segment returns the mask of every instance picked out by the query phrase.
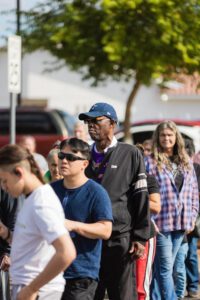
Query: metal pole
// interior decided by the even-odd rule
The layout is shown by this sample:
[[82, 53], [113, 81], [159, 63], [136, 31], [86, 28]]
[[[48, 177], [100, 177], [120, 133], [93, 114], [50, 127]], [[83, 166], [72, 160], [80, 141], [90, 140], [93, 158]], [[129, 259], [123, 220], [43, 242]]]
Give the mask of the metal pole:
[[17, 0], [16, 14], [17, 20], [17, 27], [16, 34], [19, 35], [20, 35], [20, 0]]
[[12, 93], [10, 93], [10, 144], [15, 144], [16, 140], [16, 132], [15, 128], [16, 124], [16, 94]]
[[[17, 26], [16, 30], [16, 34], [20, 36], [21, 26], [21, 19], [20, 4], [20, 0], [17, 0], [16, 11]], [[21, 106], [21, 95], [20, 92], [17, 96], [17, 106]]]

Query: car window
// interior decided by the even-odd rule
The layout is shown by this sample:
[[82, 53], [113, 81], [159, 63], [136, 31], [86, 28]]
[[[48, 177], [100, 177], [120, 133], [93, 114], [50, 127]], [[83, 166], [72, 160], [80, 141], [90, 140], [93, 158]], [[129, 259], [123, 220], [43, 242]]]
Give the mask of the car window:
[[0, 131], [1, 135], [5, 135], [9, 134], [9, 117], [8, 113], [4, 113], [4, 112], [0, 114]]
[[140, 132], [134, 133], [132, 135], [133, 143], [135, 144], [139, 143], [143, 143], [145, 141], [143, 140], [151, 139], [153, 134], [153, 131], [142, 131], [144, 132]]
[[69, 135], [73, 135], [73, 132], [76, 121], [75, 117], [74, 117], [68, 113], [64, 111], [58, 110], [55, 111], [60, 115], [60, 116], [64, 122], [66, 127], [67, 127], [67, 128]]
[[[48, 114], [41, 112], [17, 112], [16, 117], [16, 134], [54, 134], [58, 133], [56, 127], [51, 118]], [[10, 121], [10, 117], [9, 112], [2, 112], [0, 116], [0, 131], [2, 135], [10, 134], [9, 133]]]

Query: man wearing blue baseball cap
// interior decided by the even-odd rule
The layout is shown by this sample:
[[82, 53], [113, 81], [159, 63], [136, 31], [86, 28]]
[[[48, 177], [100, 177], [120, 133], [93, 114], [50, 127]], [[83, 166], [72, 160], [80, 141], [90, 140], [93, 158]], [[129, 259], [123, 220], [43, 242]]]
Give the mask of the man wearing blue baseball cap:
[[81, 113], [79, 116], [79, 117], [80, 120], [84, 120], [90, 118], [95, 118], [104, 116], [116, 122], [118, 122], [118, 120], [116, 112], [114, 108], [110, 105], [106, 103], [96, 103], [90, 108], [89, 112], [85, 113]]
[[109, 299], [116, 300], [132, 300], [137, 298], [134, 276], [134, 259], [141, 257], [144, 252], [144, 245], [150, 236], [150, 228], [149, 207], [145, 169], [143, 159], [138, 149], [134, 146], [116, 141], [114, 134], [115, 127], [118, 120], [115, 109], [110, 104], [104, 103], [96, 103], [89, 111], [79, 115], [79, 119], [84, 121], [88, 126], [88, 131], [94, 143], [91, 149], [91, 158], [90, 163], [86, 171], [86, 175], [98, 182], [106, 189], [110, 197], [112, 203], [113, 217], [114, 220], [112, 234], [109, 240], [103, 242], [101, 265], [99, 278], [99, 282], [95, 297], [95, 300], [103, 300], [106, 288]]

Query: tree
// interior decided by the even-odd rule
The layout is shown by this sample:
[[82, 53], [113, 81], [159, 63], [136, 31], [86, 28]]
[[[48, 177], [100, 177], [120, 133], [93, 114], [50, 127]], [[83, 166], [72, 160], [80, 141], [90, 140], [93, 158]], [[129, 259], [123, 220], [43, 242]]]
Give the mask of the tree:
[[116, 80], [124, 79], [128, 81], [133, 80], [133, 87], [127, 101], [124, 126], [125, 130], [125, 137], [128, 138], [129, 134], [131, 106], [139, 89], [142, 84], [149, 85], [156, 77], [161, 77], [165, 80], [178, 73], [191, 74], [200, 69], [200, 0], [99, 0], [53, 0], [40, 5], [36, 9], [24, 14], [26, 18], [23, 33], [25, 44], [29, 52], [40, 48], [49, 50], [54, 56], [65, 61], [72, 69], [81, 71], [84, 79], [92, 78], [94, 85], [109, 78]]

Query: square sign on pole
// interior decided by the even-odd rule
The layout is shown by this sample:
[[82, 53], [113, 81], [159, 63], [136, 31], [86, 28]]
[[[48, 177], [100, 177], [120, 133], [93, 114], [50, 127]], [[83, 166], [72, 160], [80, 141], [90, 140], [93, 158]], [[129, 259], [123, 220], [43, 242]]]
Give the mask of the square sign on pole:
[[8, 91], [11, 93], [19, 94], [21, 91], [21, 37], [16, 35], [15, 35], [8, 37]]

